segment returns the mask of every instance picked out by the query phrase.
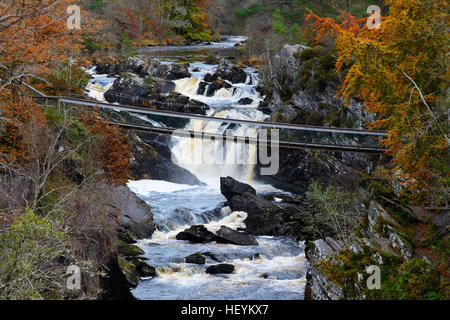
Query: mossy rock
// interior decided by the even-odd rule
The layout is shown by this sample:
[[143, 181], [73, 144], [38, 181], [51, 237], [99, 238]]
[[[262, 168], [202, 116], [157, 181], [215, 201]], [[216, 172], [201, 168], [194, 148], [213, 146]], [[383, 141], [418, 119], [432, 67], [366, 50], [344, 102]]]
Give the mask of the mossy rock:
[[123, 273], [124, 274], [128, 284], [130, 287], [134, 288], [138, 285], [139, 279], [138, 272], [134, 264], [124, 259], [123, 257], [119, 256], [118, 259], [118, 263]]
[[185, 258], [186, 263], [201, 264], [205, 264], [206, 260], [206, 258], [200, 253], [195, 253], [191, 255], [190, 255]]
[[155, 277], [156, 275], [156, 268], [147, 264], [142, 258], [133, 257], [129, 262], [133, 263], [140, 277]]
[[124, 256], [130, 257], [138, 256], [144, 254], [144, 251], [141, 249], [136, 245], [128, 243], [122, 240], [119, 240], [119, 243], [117, 249], [120, 254]]

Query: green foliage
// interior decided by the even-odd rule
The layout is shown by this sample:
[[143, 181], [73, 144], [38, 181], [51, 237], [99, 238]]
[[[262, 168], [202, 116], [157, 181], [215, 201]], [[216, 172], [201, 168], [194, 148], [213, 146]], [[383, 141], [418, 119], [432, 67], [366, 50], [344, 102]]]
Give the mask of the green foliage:
[[155, 83], [155, 81], [151, 75], [150, 76], [149, 74], [145, 80], [145, 84], [150, 87], [151, 86]]
[[120, 51], [119, 53], [122, 58], [128, 58], [133, 57], [137, 55], [137, 53], [135, 50], [131, 40], [130, 39], [128, 31], [124, 31], [122, 34], [121, 39], [121, 46]]
[[337, 186], [330, 185], [325, 187], [314, 181], [313, 180], [310, 184], [306, 195], [308, 200], [316, 209], [312, 217], [312, 223], [325, 226], [334, 232], [343, 242], [347, 242], [348, 236], [361, 220], [361, 218], [356, 208], [356, 195], [345, 192], [343, 189]]
[[410, 300], [438, 300], [442, 299], [441, 293], [444, 289], [441, 283], [441, 278], [439, 273], [433, 265], [421, 259], [415, 258], [403, 263], [395, 273], [389, 274], [385, 279], [380, 297], [383, 299]]
[[262, 9], [262, 5], [260, 4], [251, 4], [249, 6], [239, 10], [236, 10], [233, 12], [236, 18], [241, 19], [245, 19], [253, 15], [260, 13], [260, 12]]
[[94, 39], [90, 37], [88, 37], [84, 39], [82, 43], [83, 47], [86, 51], [91, 54], [97, 51], [102, 49], [102, 45], [100, 44]]
[[62, 260], [72, 261], [73, 257], [68, 244], [69, 237], [62, 221], [46, 217], [41, 217], [35, 214], [30, 210], [26, 210], [14, 224], [0, 234], [0, 299], [60, 299], [64, 297], [65, 285], [65, 266], [58, 261]]
[[57, 107], [48, 106], [47, 108], [43, 108], [43, 111], [47, 120], [47, 124], [48, 126], [53, 128], [59, 125], [64, 122], [64, 115], [61, 113], [57, 111]]
[[104, 13], [104, 10], [102, 10], [106, 7], [107, 3], [106, 1], [100, 0], [91, 0], [89, 4], [88, 5], [88, 10], [95, 11], [99, 13]]
[[83, 69], [78, 65], [72, 61], [67, 60], [63, 62], [48, 75], [47, 80], [51, 85], [46, 91], [49, 95], [78, 95], [82, 94], [90, 79], [90, 75]]
[[339, 82], [338, 77], [334, 69], [336, 59], [332, 52], [327, 53], [324, 47], [317, 46], [315, 47], [306, 49], [296, 56], [302, 63], [302, 67], [297, 72], [296, 76], [299, 80], [300, 87], [305, 88], [314, 88], [323, 91], [329, 85], [335, 85]]
[[76, 147], [81, 144], [86, 142], [90, 137], [90, 135], [83, 123], [82, 123], [78, 121], [73, 121], [70, 126], [68, 132], [67, 136], [69, 141], [73, 147]]

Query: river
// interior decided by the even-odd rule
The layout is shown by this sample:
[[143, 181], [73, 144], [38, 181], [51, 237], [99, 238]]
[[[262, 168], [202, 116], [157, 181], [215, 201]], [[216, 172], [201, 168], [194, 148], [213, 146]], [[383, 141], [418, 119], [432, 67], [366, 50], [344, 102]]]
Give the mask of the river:
[[[244, 228], [245, 212], [231, 212], [230, 208], [223, 205], [226, 199], [220, 192], [220, 176], [229, 176], [252, 185], [259, 193], [282, 192], [269, 185], [263, 185], [253, 180], [254, 166], [252, 159], [256, 157], [256, 147], [251, 145], [192, 140], [183, 138], [172, 138], [172, 160], [197, 176], [206, 185], [202, 186], [189, 186], [154, 180], [129, 181], [128, 187], [151, 206], [157, 228], [151, 239], [140, 240], [138, 244], [144, 251], [149, 264], [157, 268], [157, 277], [145, 279], [132, 291], [136, 298], [146, 300], [169, 299], [202, 299], [221, 300], [226, 299], [261, 300], [266, 299], [299, 300], [304, 298], [306, 270], [306, 261], [302, 244], [286, 237], [256, 236], [259, 246], [243, 246], [215, 243], [193, 244], [175, 239], [176, 234], [196, 224], [202, 224], [213, 233], [223, 225], [233, 229]], [[202, 62], [206, 53], [211, 51], [220, 57], [237, 56], [236, 46], [246, 39], [239, 36], [227, 36], [223, 41], [206, 45], [178, 47], [150, 47], [140, 50], [139, 54], [157, 58], [168, 65], [181, 57], [188, 58], [191, 77], [175, 81], [175, 91], [211, 106], [207, 114], [218, 117], [257, 120], [263, 120], [267, 117], [256, 108], [262, 98], [255, 89], [259, 81], [257, 70], [246, 67], [247, 78], [245, 83], [231, 84], [231, 88], [217, 90], [212, 98], [197, 94], [198, 85], [206, 74], [215, 72], [217, 65], [209, 65]], [[217, 260], [234, 265], [235, 269], [232, 274], [211, 275], [204, 272], [208, 266], [219, 263], [206, 256], [206, 265], [184, 263], [184, 258], [190, 254], [212, 252]], [[197, 120], [193, 120], [186, 126], [191, 130], [201, 126], [204, 131], [223, 134], [226, 130], [232, 130], [242, 136], [255, 136], [255, 129], [245, 126], [227, 126], [215, 121], [205, 124]], [[115, 79], [93, 73], [91, 83], [106, 90]], [[206, 164], [193, 161], [197, 150], [201, 150], [213, 160]], [[239, 105], [241, 98], [249, 98], [254, 101], [248, 105]], [[91, 96], [102, 101], [102, 96], [92, 90]]]

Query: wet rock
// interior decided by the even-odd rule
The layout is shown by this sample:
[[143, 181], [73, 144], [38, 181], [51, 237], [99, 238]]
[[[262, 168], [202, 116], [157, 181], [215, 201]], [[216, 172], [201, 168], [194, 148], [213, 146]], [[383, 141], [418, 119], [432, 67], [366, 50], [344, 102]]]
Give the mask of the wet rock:
[[160, 61], [156, 59], [152, 59], [151, 61], [150, 59], [149, 65], [147, 70], [148, 74], [152, 76], [152, 77], [163, 78], [164, 78], [167, 72], [167, 66], [162, 64], [161, 63]]
[[227, 199], [229, 202], [234, 196], [255, 195], [256, 195], [256, 190], [248, 184], [242, 183], [230, 177], [221, 177], [220, 182], [221, 192]]
[[113, 76], [118, 75], [122, 73], [127, 73], [131, 72], [142, 77], [148, 76], [148, 70], [149, 66], [147, 62], [137, 57], [133, 57], [126, 59], [122, 60], [115, 63], [107, 62], [97, 62], [95, 65], [97, 74], [105, 74]]
[[211, 83], [212, 82], [216, 81], [218, 79], [218, 75], [216, 74], [212, 74], [208, 73], [204, 75], [203, 81]]
[[105, 266], [103, 270], [106, 276], [100, 277], [99, 285], [102, 290], [101, 295], [101, 300], [135, 300], [135, 298], [130, 291], [130, 281], [132, 285], [136, 284], [134, 277], [128, 279], [120, 267], [119, 262], [126, 262], [123, 258], [119, 259], [116, 255], [111, 255], [106, 262]]
[[249, 105], [253, 103], [253, 100], [251, 98], [245, 97], [247, 98], [241, 98], [237, 103], [237, 104], [242, 105]]
[[145, 253], [144, 252], [144, 251], [137, 246], [133, 244], [126, 243], [122, 241], [119, 241], [119, 243], [117, 247], [117, 251], [122, 255], [128, 257], [135, 257]]
[[134, 179], [146, 179], [163, 180], [175, 183], [194, 185], [204, 185], [197, 177], [187, 170], [179, 166], [172, 162], [170, 150], [168, 146], [169, 142], [159, 141], [151, 136], [145, 141], [150, 141], [152, 145], [148, 144], [138, 137], [132, 138], [132, 151], [134, 155], [131, 165], [131, 174]]
[[305, 275], [301, 272], [268, 272], [261, 275], [261, 278], [267, 279], [286, 280], [291, 280], [300, 279]]
[[206, 269], [206, 273], [211, 274], [229, 274], [233, 272], [234, 270], [234, 266], [230, 264], [229, 264], [221, 263], [223, 264], [219, 264], [210, 266]]
[[109, 75], [113, 74], [114, 70], [114, 65], [110, 63], [97, 63], [95, 66], [95, 72], [99, 74], [105, 74]]
[[176, 86], [174, 82], [172, 81], [165, 81], [160, 85], [159, 89], [160, 88], [161, 93], [163, 93], [163, 94], [171, 92], [175, 90]]
[[227, 80], [234, 84], [237, 83], [245, 83], [247, 78], [247, 75], [244, 70], [241, 69], [236, 66], [232, 63], [225, 59], [221, 59], [217, 68], [217, 70], [215, 74], [222, 79]]
[[136, 105], [137, 102], [140, 96], [144, 95], [146, 91], [143, 79], [137, 77], [132, 74], [126, 74], [114, 80], [113, 86], [109, 90], [104, 93], [105, 100], [110, 103], [114, 103], [117, 102], [124, 105]]
[[185, 262], [187, 263], [200, 264], [205, 264], [206, 260], [206, 258], [200, 253], [197, 253], [190, 255], [185, 258]]
[[185, 240], [194, 243], [206, 243], [214, 241], [214, 239], [215, 235], [211, 232], [206, 229], [203, 225], [195, 225], [177, 234], [176, 237], [177, 240]]
[[137, 258], [133, 258], [128, 260], [133, 263], [140, 277], [155, 277], [157, 276], [156, 272], [156, 268], [147, 264], [143, 259], [145, 258]]
[[222, 80], [218, 79], [213, 82], [208, 86], [206, 91], [205, 94], [206, 96], [211, 97], [215, 95], [215, 93], [221, 89], [229, 89], [233, 87], [228, 83]]
[[184, 63], [175, 63], [171, 65], [170, 65], [166, 73], [166, 79], [169, 80], [176, 80], [184, 78], [187, 78], [191, 76], [189, 71], [188, 68], [188, 64]]
[[247, 217], [244, 222], [249, 233], [259, 235], [277, 235], [292, 236], [297, 238], [301, 236], [300, 230], [305, 227], [305, 221], [307, 218], [307, 212], [302, 211], [302, 207], [293, 206], [281, 207], [265, 199], [261, 196], [257, 195], [255, 189], [248, 185], [237, 181], [230, 177], [221, 177], [221, 192], [227, 199], [230, 206], [233, 211], [242, 211], [247, 212]]
[[133, 263], [127, 261], [123, 258], [119, 256], [118, 259], [118, 263], [120, 268], [124, 275], [129, 286], [129, 287], [133, 288], [137, 287], [137, 286], [139, 282], [139, 277], [138, 272], [136, 268]]
[[122, 239], [122, 243], [134, 243], [133, 238], [150, 238], [155, 230], [153, 218], [150, 206], [144, 201], [137, 197], [131, 190], [124, 186], [119, 186], [114, 189], [114, 195], [112, 196], [114, 208], [117, 208], [119, 213], [118, 220], [123, 232], [120, 233]]
[[215, 234], [215, 238], [216, 242], [221, 243], [226, 243], [238, 245], [258, 245], [258, 244], [257, 240], [253, 237], [244, 233], [236, 231], [224, 226], [222, 226]]
[[218, 262], [222, 262], [226, 260], [224, 258], [217, 255], [211, 252], [203, 252], [202, 255], [208, 257], [212, 260]]
[[148, 74], [148, 64], [144, 61], [139, 58], [135, 57], [131, 58], [129, 58], [126, 63], [127, 63], [127, 70], [136, 74], [143, 78], [147, 76]]
[[199, 84], [197, 91], [197, 94], [200, 95], [205, 95], [206, 91], [207, 88], [209, 84], [207, 82], [201, 81]]

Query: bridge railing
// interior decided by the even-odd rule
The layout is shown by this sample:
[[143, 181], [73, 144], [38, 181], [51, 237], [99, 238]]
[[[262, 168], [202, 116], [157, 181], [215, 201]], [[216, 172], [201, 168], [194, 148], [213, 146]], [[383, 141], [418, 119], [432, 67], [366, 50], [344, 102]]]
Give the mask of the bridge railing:
[[[183, 130], [215, 136], [224, 135], [227, 129], [233, 129], [238, 126], [243, 129], [238, 131], [255, 134], [257, 130], [267, 129], [269, 141], [271, 137], [270, 131], [275, 129], [279, 129], [279, 142], [281, 146], [292, 147], [335, 150], [339, 151], [372, 152], [382, 152], [386, 151], [381, 145], [380, 141], [387, 136], [386, 132], [357, 129], [313, 126], [282, 123], [275, 123], [236, 119], [212, 117], [195, 114], [189, 114], [148, 108], [127, 106], [73, 98], [59, 97], [37, 97], [36, 99], [39, 103], [54, 107], [68, 116], [74, 116], [81, 111], [97, 109], [95, 110], [104, 115], [112, 122], [129, 129], [171, 134], [176, 130]], [[211, 122], [219, 122], [219, 126], [207, 126]], [[195, 124], [188, 129], [187, 124], [195, 120]]]

